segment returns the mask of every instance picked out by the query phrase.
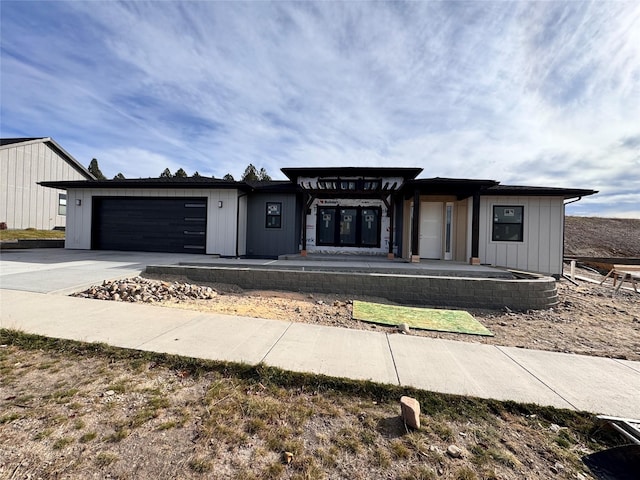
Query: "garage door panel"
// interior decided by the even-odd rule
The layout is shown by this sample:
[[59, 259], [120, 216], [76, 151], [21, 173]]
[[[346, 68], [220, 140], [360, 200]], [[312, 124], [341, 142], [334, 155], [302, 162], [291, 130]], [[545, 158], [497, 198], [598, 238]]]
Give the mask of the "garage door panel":
[[166, 252], [181, 252], [204, 253], [206, 248], [206, 198], [162, 198], [140, 197], [98, 197], [93, 199], [92, 241], [92, 248], [97, 249]]

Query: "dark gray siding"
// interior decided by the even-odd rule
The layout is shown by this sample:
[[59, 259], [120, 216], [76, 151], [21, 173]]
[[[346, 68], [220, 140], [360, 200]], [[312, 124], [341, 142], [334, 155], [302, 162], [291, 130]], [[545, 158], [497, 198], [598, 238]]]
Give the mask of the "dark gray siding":
[[[280, 255], [297, 253], [299, 249], [299, 225], [300, 221], [297, 207], [295, 194], [259, 193], [251, 193], [248, 197], [247, 220], [247, 248], [246, 253], [248, 257], [274, 258]], [[268, 202], [280, 202], [282, 206], [281, 228], [266, 228], [267, 204]]]

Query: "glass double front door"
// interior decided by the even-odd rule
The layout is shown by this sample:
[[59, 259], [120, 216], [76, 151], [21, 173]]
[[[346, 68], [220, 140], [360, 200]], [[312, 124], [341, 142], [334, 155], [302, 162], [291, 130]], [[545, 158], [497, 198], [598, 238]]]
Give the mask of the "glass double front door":
[[318, 208], [317, 229], [317, 244], [325, 246], [336, 246], [367, 247], [372, 248], [380, 246], [380, 223], [381, 209], [377, 207], [341, 207], [324, 207]]

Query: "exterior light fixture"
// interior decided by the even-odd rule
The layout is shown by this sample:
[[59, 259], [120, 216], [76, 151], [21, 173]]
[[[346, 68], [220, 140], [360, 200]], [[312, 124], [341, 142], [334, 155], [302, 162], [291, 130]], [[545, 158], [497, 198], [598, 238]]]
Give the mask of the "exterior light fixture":
[[221, 200], [219, 201], [218, 202], [218, 208], [222, 208], [223, 206], [223, 201]]
[[76, 199], [75, 203], [77, 207], [78, 206], [81, 206], [82, 204], [82, 200], [80, 199]]

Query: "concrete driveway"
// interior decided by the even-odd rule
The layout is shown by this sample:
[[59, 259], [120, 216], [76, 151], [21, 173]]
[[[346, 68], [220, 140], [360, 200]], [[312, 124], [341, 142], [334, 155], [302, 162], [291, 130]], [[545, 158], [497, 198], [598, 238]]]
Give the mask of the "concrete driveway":
[[161, 253], [52, 249], [35, 249], [19, 250], [1, 250], [0, 255], [0, 288], [40, 293], [54, 293], [67, 294], [102, 281], [138, 275], [150, 264], [163, 265], [170, 265], [182, 262], [203, 262], [210, 261], [212, 257], [205, 255]]

